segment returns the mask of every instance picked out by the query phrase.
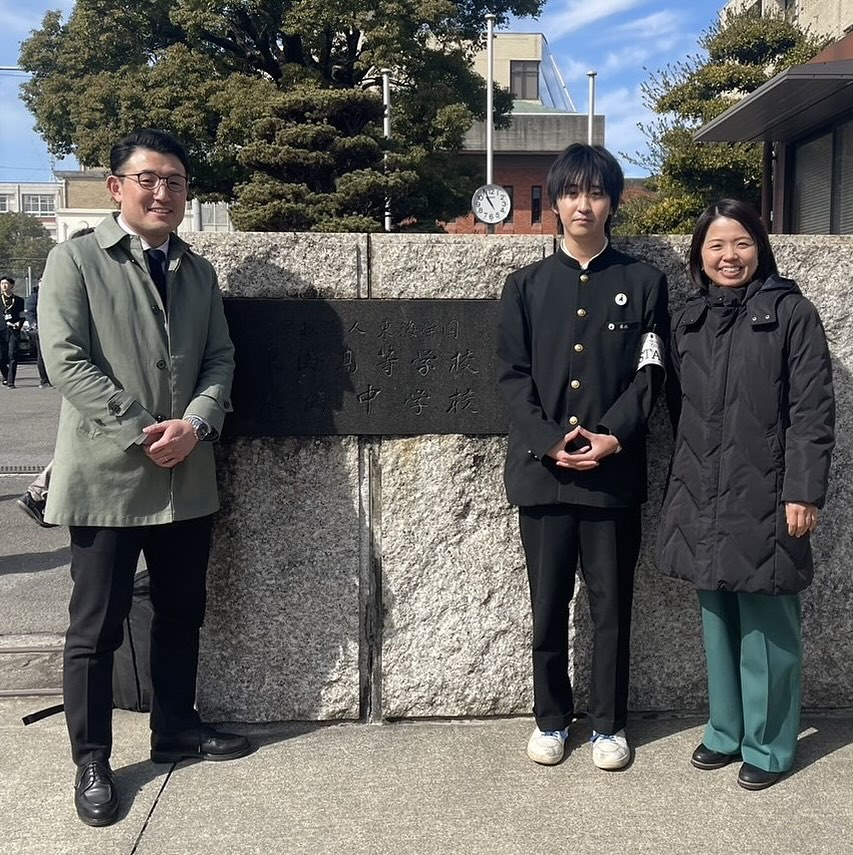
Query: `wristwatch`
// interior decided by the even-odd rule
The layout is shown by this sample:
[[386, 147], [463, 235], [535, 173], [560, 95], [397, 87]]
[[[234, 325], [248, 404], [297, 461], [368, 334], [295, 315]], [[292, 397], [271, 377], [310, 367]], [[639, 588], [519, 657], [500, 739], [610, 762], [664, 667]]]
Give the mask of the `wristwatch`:
[[192, 426], [195, 437], [199, 442], [208, 441], [212, 441], [216, 435], [209, 424], [203, 419], [197, 416], [190, 415], [183, 418]]

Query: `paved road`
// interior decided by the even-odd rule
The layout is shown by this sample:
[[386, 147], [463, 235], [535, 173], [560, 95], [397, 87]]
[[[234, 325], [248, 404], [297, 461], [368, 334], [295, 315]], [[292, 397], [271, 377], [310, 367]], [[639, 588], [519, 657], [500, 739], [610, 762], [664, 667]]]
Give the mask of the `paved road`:
[[28, 362], [19, 366], [15, 390], [0, 385], [0, 469], [0, 473], [19, 472], [38, 472], [52, 457], [56, 434], [61, 397], [55, 389], [40, 389], [36, 364]]

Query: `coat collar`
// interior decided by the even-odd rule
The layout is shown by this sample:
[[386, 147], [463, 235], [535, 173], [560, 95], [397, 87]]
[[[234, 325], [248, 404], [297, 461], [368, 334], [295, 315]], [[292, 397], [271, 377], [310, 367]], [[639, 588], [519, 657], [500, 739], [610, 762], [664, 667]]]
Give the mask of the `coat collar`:
[[[748, 286], [745, 302], [749, 319], [753, 327], [772, 325], [776, 323], [778, 314], [778, 304], [783, 297], [793, 294], [800, 295], [801, 291], [794, 281], [772, 273], [765, 281], [755, 280]], [[697, 324], [709, 309], [708, 290], [703, 288], [694, 293], [683, 310], [682, 320], [685, 325]]]
[[[606, 247], [597, 255], [592, 258], [587, 266], [586, 270], [593, 271], [606, 267], [612, 260], [612, 256], [616, 252], [613, 248], [612, 242], [608, 239]], [[580, 271], [584, 269], [576, 259], [565, 252], [560, 247], [554, 254], [559, 262], [568, 267], [574, 270]]]
[[[125, 246], [132, 251], [137, 250], [142, 253], [142, 245], [138, 236], [129, 234], [117, 223], [119, 212], [112, 212], [109, 216], [105, 217], [95, 229], [95, 234], [98, 244], [102, 249], [107, 250], [125, 241]], [[179, 257], [190, 248], [176, 233], [171, 233], [169, 241], [169, 257], [170, 261]]]

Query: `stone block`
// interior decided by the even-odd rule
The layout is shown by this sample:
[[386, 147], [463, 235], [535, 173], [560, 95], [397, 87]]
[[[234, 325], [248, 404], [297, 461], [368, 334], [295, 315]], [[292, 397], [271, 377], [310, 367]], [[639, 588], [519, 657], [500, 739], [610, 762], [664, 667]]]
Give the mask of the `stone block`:
[[233, 233], [225, 234], [193, 233], [188, 238], [194, 250], [208, 259], [216, 270], [223, 295], [231, 297], [254, 298], [352, 298], [366, 295], [368, 235], [347, 234], [325, 235], [306, 233]]
[[221, 509], [216, 526], [209, 572], [209, 604], [202, 640], [199, 686], [199, 707], [212, 720], [270, 721], [358, 718], [359, 712], [359, 570], [360, 542], [358, 442], [351, 438], [290, 438], [226, 440], [219, 451]]
[[[427, 436], [363, 440], [377, 452], [379, 478], [359, 484], [358, 445], [354, 439], [235, 440], [224, 443], [221, 456], [224, 508], [216, 534], [211, 571], [211, 606], [204, 639], [200, 696], [203, 709], [223, 719], [347, 718], [359, 715], [359, 691], [371, 690], [380, 702], [373, 712], [384, 717], [467, 716], [527, 713], [531, 706], [528, 593], [515, 513], [505, 502], [502, 480], [503, 437]], [[238, 296], [367, 296], [386, 298], [449, 297], [497, 298], [507, 273], [554, 250], [552, 238], [408, 235], [336, 236], [334, 251], [321, 248], [327, 236], [240, 236], [206, 238], [225, 287]], [[772, 241], [781, 273], [796, 279], [821, 312], [832, 349], [838, 407], [838, 439], [829, 498], [815, 539], [816, 581], [804, 595], [805, 705], [812, 707], [850, 706], [853, 701], [853, 676], [847, 666], [853, 653], [847, 604], [852, 593], [853, 530], [845, 511], [853, 502], [853, 483], [845, 475], [853, 464], [853, 382], [853, 335], [848, 290], [853, 277], [853, 240], [845, 236], [775, 236]], [[660, 404], [652, 421], [649, 443], [650, 497], [644, 511], [644, 541], [635, 586], [630, 707], [634, 710], [703, 710], [706, 703], [705, 668], [696, 595], [691, 585], [660, 577], [654, 564], [656, 525], [672, 444], [666, 411]], [[619, 247], [660, 267], [668, 274], [673, 311], [681, 307], [692, 289], [686, 275], [687, 236], [649, 236], [617, 240]], [[585, 592], [580, 583], [571, 617], [571, 664], [580, 711], [587, 701], [590, 628]], [[363, 584], [371, 548], [382, 574], [382, 633], [375, 643], [366, 629]], [[359, 513], [359, 488], [378, 511], [369, 529], [369, 514]], [[352, 251], [344, 265], [330, 264], [340, 253], [339, 236]], [[359, 684], [359, 633], [363, 673]]]
[[508, 237], [475, 235], [372, 235], [370, 239], [370, 296], [374, 298], [498, 298], [507, 275], [525, 265], [536, 262], [554, 251], [554, 238], [550, 236], [522, 235]]
[[505, 501], [502, 479], [505, 439], [448, 435], [381, 441], [381, 540], [384, 619], [382, 657], [382, 712], [386, 718], [426, 716], [474, 716], [528, 714], [532, 706], [529, 603], [525, 567], [518, 536], [516, 516]]

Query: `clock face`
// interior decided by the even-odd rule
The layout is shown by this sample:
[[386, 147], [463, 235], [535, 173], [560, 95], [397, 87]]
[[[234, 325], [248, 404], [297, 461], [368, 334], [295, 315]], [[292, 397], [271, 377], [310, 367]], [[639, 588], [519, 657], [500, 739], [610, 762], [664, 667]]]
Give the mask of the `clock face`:
[[495, 224], [503, 221], [509, 214], [511, 205], [509, 195], [505, 189], [499, 185], [492, 184], [482, 186], [475, 191], [472, 198], [472, 210], [476, 218], [482, 222], [489, 224]]

